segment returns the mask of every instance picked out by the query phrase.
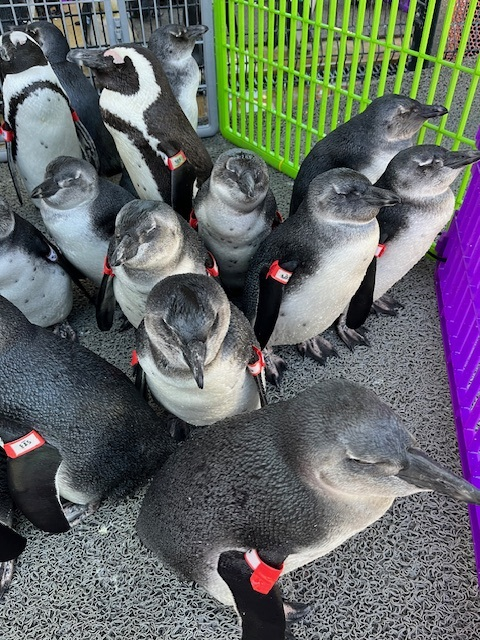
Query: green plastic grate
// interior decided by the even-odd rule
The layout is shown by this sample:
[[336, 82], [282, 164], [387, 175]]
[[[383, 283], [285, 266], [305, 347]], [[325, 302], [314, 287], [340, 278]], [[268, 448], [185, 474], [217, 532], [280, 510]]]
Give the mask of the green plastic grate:
[[[294, 0], [226, 0], [214, 4], [220, 128], [223, 135], [236, 145], [254, 150], [273, 166], [294, 178], [302, 160], [318, 139], [363, 109], [376, 97], [389, 92], [402, 93], [426, 102], [444, 104], [451, 112], [435, 124], [427, 123], [420, 132], [418, 142], [434, 143], [457, 149], [461, 145], [473, 146], [480, 115], [480, 98], [477, 94], [480, 71], [478, 44], [480, 37], [480, 8], [476, 0], [334, 0], [313, 2]], [[462, 200], [469, 178], [467, 171], [457, 190], [457, 205]]]

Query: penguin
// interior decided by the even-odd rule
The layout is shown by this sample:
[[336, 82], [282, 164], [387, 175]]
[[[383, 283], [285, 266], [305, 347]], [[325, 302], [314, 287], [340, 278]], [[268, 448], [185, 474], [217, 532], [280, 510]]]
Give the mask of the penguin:
[[347, 167], [362, 173], [374, 183], [380, 178], [392, 158], [400, 151], [413, 145], [413, 138], [427, 119], [442, 116], [449, 112], [445, 107], [437, 105], [426, 105], [406, 96], [394, 94], [387, 94], [372, 101], [365, 110], [338, 127], [321, 140], [317, 142], [302, 162], [294, 183], [290, 205], [290, 215], [294, 214], [307, 193], [308, 186], [315, 176], [336, 167]]
[[195, 131], [198, 126], [198, 113], [197, 94], [201, 78], [201, 73], [197, 62], [193, 56], [193, 52], [197, 38], [201, 37], [209, 28], [205, 25], [198, 24], [189, 26], [175, 24], [167, 24], [161, 26], [152, 33], [147, 45], [161, 63], [174, 95]]
[[230, 149], [219, 156], [215, 162], [210, 178], [202, 185], [194, 200], [194, 220], [196, 219], [199, 233], [208, 249], [214, 254], [219, 265], [221, 281], [228, 290], [242, 289], [250, 260], [260, 244], [279, 222], [275, 197], [269, 186], [269, 175], [266, 163], [253, 152], [237, 149]]
[[37, 21], [28, 24], [21, 28], [37, 42], [67, 95], [71, 105], [88, 131], [94, 142], [99, 158], [99, 175], [104, 176], [112, 176], [122, 172], [122, 167], [119, 155], [112, 137], [105, 127], [101, 117], [99, 106], [99, 96], [95, 88], [76, 64], [67, 61], [66, 57], [70, 49], [67, 41], [61, 30], [49, 21]]
[[60, 156], [48, 164], [41, 183], [36, 185], [31, 194], [32, 198], [38, 199], [40, 212], [46, 228], [65, 256], [83, 274], [99, 286], [102, 280], [105, 257], [115, 228], [115, 218], [120, 208], [135, 199], [128, 191], [104, 178], [99, 177], [94, 167], [85, 160], [72, 157]]
[[[288, 344], [296, 344], [302, 354], [324, 364], [326, 357], [337, 354], [331, 344], [319, 335], [337, 319], [359, 288], [373, 261], [379, 240], [379, 229], [376, 216], [380, 208], [400, 201], [393, 192], [372, 186], [365, 176], [350, 169], [342, 168], [332, 170], [313, 178], [298, 215], [290, 217], [262, 242], [252, 259], [247, 275], [243, 299], [243, 311], [252, 324], [261, 347]], [[266, 354], [267, 366], [267, 379], [278, 386], [286, 366], [283, 360], [269, 349]], [[369, 278], [365, 281], [366, 295], [370, 300], [359, 313], [361, 325], [370, 311], [373, 281]]]
[[[222, 603], [236, 606], [242, 620], [244, 640], [262, 640], [266, 637], [282, 640], [285, 636], [285, 619], [277, 580], [280, 576], [323, 556], [383, 516], [396, 498], [424, 491], [435, 491], [464, 502], [480, 504], [480, 490], [464, 480], [455, 476], [417, 447], [416, 442], [390, 407], [369, 390], [342, 378], [320, 382], [291, 399], [268, 405], [259, 410], [229, 418], [201, 432], [181, 446], [156, 473], [142, 503], [137, 523], [137, 531], [143, 544], [185, 580], [198, 582], [211, 595]], [[273, 625], [277, 633], [266, 636], [269, 625]]]
[[198, 426], [211, 424], [228, 416], [260, 408], [261, 402], [257, 377], [262, 374], [263, 359], [251, 327], [241, 312], [229, 302], [221, 286], [207, 275], [191, 274], [180, 274], [167, 277], [153, 287], [147, 299], [145, 316], [136, 333], [136, 352], [139, 364], [144, 373], [148, 387], [154, 397], [163, 407], [188, 424]]
[[140, 199], [165, 201], [184, 217], [188, 218], [191, 210], [194, 186], [199, 187], [211, 174], [212, 162], [205, 147], [175, 99], [161, 64], [152, 52], [138, 45], [112, 47], [103, 51], [81, 50], [71, 51], [68, 55], [69, 60], [81, 62], [94, 70], [98, 86], [102, 89], [100, 97], [100, 108], [105, 125], [114, 138], [117, 148]]
[[6, 201], [0, 198], [0, 295], [6, 298], [22, 311], [31, 323], [45, 328], [65, 322], [72, 308], [73, 302], [72, 281], [65, 269], [65, 262], [57, 248], [52, 245], [39, 230], [12, 210]]
[[[114, 297], [129, 322], [137, 329], [144, 316], [147, 297], [154, 285], [167, 276], [181, 273], [216, 274], [213, 258], [207, 251], [197, 233], [168, 205], [162, 202], [135, 200], [123, 206], [116, 217], [115, 231], [108, 249], [108, 260], [107, 273], [103, 276], [110, 279]], [[114, 307], [109, 303], [111, 299], [106, 282], [101, 289], [97, 301], [97, 321], [102, 330], [110, 329], [113, 320]]]
[[19, 199], [21, 199], [20, 188], [16, 178], [16, 171], [20, 174], [29, 193], [42, 180], [46, 167], [52, 160], [60, 155], [67, 155], [79, 158], [83, 155], [94, 164], [98, 161], [94, 144], [86, 130], [72, 111], [64, 90], [39, 46], [32, 37], [23, 32], [13, 31], [2, 36], [0, 48], [0, 74], [3, 80], [4, 123], [3, 132], [7, 142], [7, 152], [10, 168]]
[[[0, 444], [7, 459], [9, 492], [18, 509], [38, 528], [55, 534], [71, 529], [61, 501], [68, 501], [82, 506], [87, 513], [108, 496], [118, 500], [130, 493], [154, 471], [173, 452], [175, 444], [168, 433], [163, 416], [155, 412], [142, 398], [131, 381], [118, 369], [78, 343], [65, 340], [44, 329], [31, 324], [17, 308], [4, 298], [0, 298]], [[0, 527], [0, 549], [4, 548], [5, 540], [9, 534], [8, 528]]]

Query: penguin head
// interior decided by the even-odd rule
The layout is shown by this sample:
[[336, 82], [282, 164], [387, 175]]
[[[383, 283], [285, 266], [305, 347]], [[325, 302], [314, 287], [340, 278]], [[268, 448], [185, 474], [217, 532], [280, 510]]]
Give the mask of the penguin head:
[[[302, 466], [310, 484], [323, 493], [327, 490], [336, 493], [384, 498], [394, 498], [424, 491], [436, 491], [462, 501], [480, 504], [480, 491], [464, 480], [456, 476], [429, 457], [416, 446], [416, 442], [395, 413], [372, 392], [356, 384], [342, 380], [327, 381], [305, 393], [310, 427], [303, 444], [308, 461]], [[316, 401], [322, 409], [316, 417], [310, 410]]]
[[23, 31], [33, 38], [40, 47], [43, 53], [49, 62], [54, 64], [64, 62], [69, 51], [69, 45], [61, 30], [52, 23], [47, 21], [36, 21], [20, 27], [19, 30]]
[[34, 188], [31, 194], [31, 198], [40, 198], [50, 207], [61, 210], [69, 210], [94, 200], [99, 193], [98, 176], [94, 167], [85, 160], [67, 156], [59, 156], [47, 165], [44, 182]]
[[145, 331], [154, 351], [158, 350], [172, 369], [190, 370], [199, 388], [204, 388], [204, 369], [215, 359], [221, 348], [229, 327], [231, 313], [230, 304], [222, 288], [210, 277], [197, 274], [180, 274], [167, 277], [154, 286], [147, 299], [144, 321]]
[[345, 222], [357, 224], [367, 224], [375, 218], [381, 207], [400, 203], [400, 198], [393, 192], [373, 186], [365, 176], [353, 170], [345, 168], [332, 169], [315, 177], [309, 185], [306, 198], [300, 206], [316, 218], [331, 222]]
[[374, 99], [364, 112], [370, 126], [374, 124], [375, 132], [380, 132], [388, 142], [410, 141], [412, 137], [416, 134], [427, 119], [444, 115], [449, 112], [445, 107], [438, 105], [426, 105], [406, 96], [394, 94], [390, 94]]
[[122, 266], [126, 268], [131, 276], [134, 274], [141, 278], [145, 270], [154, 271], [158, 277], [159, 271], [169, 275], [168, 267], [176, 263], [182, 253], [184, 232], [178, 214], [166, 203], [153, 201], [133, 200], [122, 207], [116, 218], [114, 235], [110, 263], [113, 268]]
[[253, 210], [265, 199], [269, 186], [269, 175], [266, 163], [253, 152], [239, 149], [230, 149], [219, 156], [214, 165], [210, 180], [210, 189], [223, 201], [238, 211], [247, 213]]
[[193, 25], [188, 27], [183, 25], [175, 24], [167, 24], [161, 26], [152, 33], [148, 42], [148, 47], [160, 61], [171, 62], [169, 63], [181, 62], [191, 56], [195, 45], [195, 41], [209, 29], [204, 25]]
[[11, 236], [14, 230], [15, 226], [15, 217], [13, 212], [8, 205], [6, 201], [2, 198], [0, 198], [0, 242]]
[[451, 151], [436, 145], [417, 145], [401, 151], [391, 160], [379, 183], [392, 189], [405, 201], [435, 197], [445, 192], [465, 167], [470, 164], [480, 160], [480, 151], [471, 149], [456, 151]]
[[15, 74], [20, 73], [34, 66], [47, 66], [48, 62], [36, 41], [28, 34], [19, 30], [15, 30], [4, 34], [1, 39], [0, 50], [0, 73], [2, 78], [9, 74]]

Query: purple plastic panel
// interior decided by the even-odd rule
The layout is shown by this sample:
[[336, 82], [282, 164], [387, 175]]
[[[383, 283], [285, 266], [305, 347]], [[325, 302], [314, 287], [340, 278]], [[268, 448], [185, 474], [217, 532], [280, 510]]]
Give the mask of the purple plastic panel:
[[[461, 460], [465, 478], [480, 488], [480, 162], [473, 166], [471, 180], [461, 207], [455, 214], [448, 231], [443, 234], [437, 244], [437, 252], [447, 260], [443, 263], [438, 263], [436, 271], [436, 287], [445, 354]], [[480, 507], [469, 506], [470, 517], [479, 584], [480, 580]], [[480, 128], [475, 139], [480, 150]]]

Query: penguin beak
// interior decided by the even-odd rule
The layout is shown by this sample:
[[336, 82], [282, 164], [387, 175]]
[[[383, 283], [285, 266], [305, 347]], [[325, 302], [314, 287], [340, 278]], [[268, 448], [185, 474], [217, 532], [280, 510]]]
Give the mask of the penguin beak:
[[60, 187], [53, 179], [50, 179], [45, 181], [33, 189], [31, 193], [31, 198], [48, 198], [54, 195], [59, 191]]
[[363, 194], [362, 199], [367, 203], [371, 205], [380, 207], [397, 204], [402, 201], [398, 195], [391, 191], [372, 186]]
[[111, 56], [104, 56], [104, 50], [80, 49], [70, 50], [67, 56], [67, 60], [74, 63], [78, 64], [79, 66], [83, 65], [90, 68], [100, 70], [106, 70], [111, 68], [114, 64]]
[[137, 255], [138, 249], [138, 243], [133, 241], [131, 237], [125, 236], [111, 254], [110, 259], [110, 265], [114, 267], [120, 266]]
[[247, 197], [251, 198], [254, 196], [255, 188], [255, 181], [253, 176], [250, 172], [246, 171], [239, 177], [238, 183], [241, 190]]
[[193, 340], [184, 346], [183, 350], [183, 354], [186, 362], [192, 372], [194, 378], [199, 388], [203, 390], [204, 382], [204, 366], [206, 354], [206, 346], [204, 342], [197, 340]]
[[192, 40], [196, 39], [202, 35], [207, 31], [208, 31], [208, 27], [206, 25], [202, 25], [198, 24], [200, 25], [194, 25], [187, 27], [186, 31], [187, 33], [188, 38]]
[[480, 160], [480, 150], [469, 149], [464, 151], [453, 151], [448, 153], [444, 161], [444, 165], [452, 169], [459, 169], [471, 164]]
[[421, 106], [418, 112], [421, 117], [425, 119], [429, 119], [434, 117], [438, 117], [446, 115], [449, 111], [444, 106], [438, 105], [421, 105]]
[[480, 490], [465, 480], [456, 476], [442, 466], [437, 463], [420, 450], [411, 447], [407, 454], [407, 466], [396, 475], [417, 488], [431, 491], [435, 491], [461, 501], [480, 505]]

